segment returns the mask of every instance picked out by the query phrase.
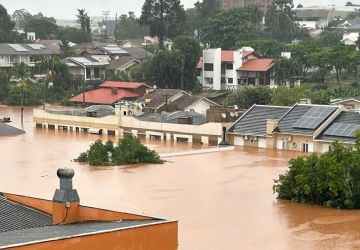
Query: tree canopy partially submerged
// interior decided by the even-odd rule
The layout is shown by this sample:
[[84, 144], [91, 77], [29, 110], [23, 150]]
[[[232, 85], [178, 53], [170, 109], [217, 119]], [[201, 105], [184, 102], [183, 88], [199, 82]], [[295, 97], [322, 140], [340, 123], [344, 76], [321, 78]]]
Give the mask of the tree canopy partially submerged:
[[100, 139], [95, 142], [91, 144], [89, 150], [80, 154], [80, 155], [75, 161], [89, 164], [93, 166], [109, 166], [122, 165], [144, 163], [149, 163], [162, 164], [164, 161], [160, 157], [158, 153], [153, 150], [151, 150], [141, 143], [139, 139], [132, 135], [125, 135], [123, 139], [122, 138], [115, 147], [113, 143], [110, 139], [104, 144]]
[[337, 142], [333, 143], [330, 151], [320, 156], [313, 154], [309, 156], [300, 156], [295, 159], [290, 160], [289, 165], [289, 169], [284, 175], [280, 175], [278, 180], [275, 180], [274, 191], [278, 194], [278, 198], [304, 203], [317, 204], [329, 207], [337, 208], [356, 209], [360, 209], [360, 138], [358, 133], [355, 147], [346, 147]]

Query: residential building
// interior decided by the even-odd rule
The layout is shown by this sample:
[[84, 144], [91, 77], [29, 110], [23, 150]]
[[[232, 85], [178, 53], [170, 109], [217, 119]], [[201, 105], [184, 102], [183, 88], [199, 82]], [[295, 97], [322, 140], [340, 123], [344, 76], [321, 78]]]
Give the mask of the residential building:
[[8, 71], [10, 72], [15, 63], [19, 63], [23, 62], [30, 67], [34, 67], [35, 65], [42, 57], [56, 55], [60, 54], [59, 50], [53, 46], [47, 46], [40, 44], [12, 44], [0, 43], [0, 70]]
[[241, 116], [228, 131], [228, 139], [231, 144], [241, 146], [250, 146], [262, 148], [285, 150], [307, 152], [323, 153], [329, 150], [330, 143], [338, 139], [344, 143], [354, 143], [356, 130], [360, 128], [360, 116], [358, 112], [348, 111], [342, 106], [319, 105], [309, 104], [297, 104], [292, 107], [271, 106], [261, 105], [255, 105]]
[[359, 32], [349, 32], [351, 33], [346, 33], [343, 35], [343, 39], [341, 40], [344, 44], [349, 45], [355, 45], [358, 40], [359, 36]]
[[176, 249], [178, 244], [178, 225], [177, 221], [161, 219], [148, 216], [114, 211], [81, 205], [77, 190], [73, 188], [72, 180], [75, 174], [73, 169], [64, 168], [57, 171], [57, 175], [60, 180], [60, 187], [56, 189], [52, 200], [47, 200], [26, 196], [7, 193], [0, 193], [0, 249], [13, 249], [26, 250], [35, 249], [42, 250], [49, 249], [90, 250], [101, 249], [105, 250], [120, 249], [131, 249], [138, 250], [142, 249], [155, 250], [161, 250]]
[[227, 97], [230, 93], [230, 91], [203, 91], [196, 96], [205, 97], [210, 100], [214, 102], [223, 106], [224, 104], [225, 106], [225, 101]]
[[145, 94], [151, 87], [143, 83], [135, 82], [125, 82], [107, 81], [99, 85], [98, 89], [89, 90], [80, 94], [69, 99], [70, 102], [79, 103], [89, 105], [99, 104], [100, 105], [113, 105], [118, 102], [122, 100], [134, 100]]
[[148, 139], [157, 139], [177, 142], [178, 141], [196, 142], [199, 143], [217, 145], [222, 139], [223, 127], [229, 128], [232, 123], [228, 122], [206, 122], [206, 117], [198, 113], [191, 111], [177, 111], [169, 113], [163, 112], [160, 114], [143, 112], [141, 103], [125, 101], [115, 104], [115, 113], [108, 113], [108, 109], [95, 116], [85, 110], [81, 111], [53, 111], [41, 109], [34, 109], [34, 125], [39, 128], [71, 131], [72, 133], [81, 132], [114, 135], [122, 135], [130, 133], [136, 136]]
[[114, 72], [114, 73], [122, 71], [128, 73], [132, 68], [141, 63], [140, 61], [131, 56], [122, 56], [124, 57], [120, 57], [117, 59], [113, 59], [109, 61], [109, 65], [106, 68], [106, 70], [109, 70]]
[[297, 21], [301, 27], [304, 27], [310, 29], [322, 29], [328, 26], [329, 22], [330, 22], [336, 19], [344, 19], [351, 13], [356, 11], [356, 6], [336, 6], [332, 5], [326, 6], [321, 6], [317, 5], [315, 6], [310, 6], [299, 8], [294, 9], [296, 15]]
[[185, 95], [190, 96], [190, 94], [182, 90], [178, 89], [160, 89], [154, 88], [153, 90], [140, 97], [136, 100], [137, 102], [144, 103], [144, 111], [147, 112], [153, 113], [157, 113], [162, 110], [166, 109], [165, 106], [171, 103], [184, 96]]
[[9, 125], [5, 123], [1, 120], [0, 121], [0, 136], [2, 136], [17, 135], [25, 133], [25, 131]]
[[183, 96], [169, 103], [171, 109], [181, 111], [187, 111], [196, 112], [206, 116], [206, 114], [207, 110], [214, 106], [220, 107], [218, 106], [220, 106], [217, 102], [212, 101], [205, 97], [194, 96], [188, 95], [183, 95]]
[[107, 62], [100, 62], [92, 58], [80, 57], [69, 57], [67, 58], [62, 60], [62, 63], [66, 65], [71, 73], [75, 76], [82, 78], [84, 81], [95, 80], [101, 80], [105, 79], [106, 67], [110, 64]]
[[222, 50], [221, 48], [213, 49], [204, 49], [203, 54], [198, 63], [197, 68], [199, 71], [198, 79], [204, 88], [215, 90], [234, 90], [251, 85], [266, 85], [272, 87], [276, 87], [274, 81], [274, 71], [275, 63], [273, 59], [266, 59], [256, 56], [253, 49], [249, 47], [244, 47], [236, 51], [228, 50]]
[[345, 107], [346, 109], [351, 110], [355, 110], [359, 111], [360, 109], [360, 98], [359, 96], [357, 97], [348, 97], [338, 98], [330, 100], [330, 105], [341, 105]]

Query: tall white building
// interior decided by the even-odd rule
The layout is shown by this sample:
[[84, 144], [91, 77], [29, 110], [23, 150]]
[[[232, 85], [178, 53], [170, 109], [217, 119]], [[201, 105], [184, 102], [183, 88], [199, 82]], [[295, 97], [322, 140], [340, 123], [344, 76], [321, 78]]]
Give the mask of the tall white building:
[[219, 90], [227, 89], [228, 90], [235, 90], [241, 88], [241, 86], [254, 85], [274, 85], [273, 76], [273, 68], [275, 64], [273, 60], [260, 58], [254, 55], [254, 50], [250, 47], [243, 47], [240, 49], [235, 51], [231, 50], [222, 50], [221, 48], [209, 49], [204, 49], [203, 54], [197, 66], [199, 73], [198, 79], [204, 88]]

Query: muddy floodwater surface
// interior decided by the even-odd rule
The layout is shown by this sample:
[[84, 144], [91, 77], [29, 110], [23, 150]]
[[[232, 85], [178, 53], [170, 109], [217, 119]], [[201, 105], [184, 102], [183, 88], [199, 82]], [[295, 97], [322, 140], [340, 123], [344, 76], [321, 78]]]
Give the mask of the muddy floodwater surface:
[[[346, 211], [292, 203], [278, 200], [272, 191], [273, 180], [286, 171], [288, 160], [298, 155], [294, 153], [281, 151], [240, 148], [230, 151], [172, 157], [164, 165], [144, 165], [98, 168], [78, 164], [70, 161], [87, 149], [90, 143], [98, 139], [97, 135], [74, 134], [66, 132], [47, 131], [34, 128], [32, 122], [32, 109], [26, 109], [23, 127], [27, 132], [21, 136], [0, 137], [0, 167], [1, 174], [0, 191], [51, 199], [58, 182], [56, 171], [59, 167], [71, 167], [75, 169], [74, 186], [78, 190], [82, 204], [122, 211], [148, 214], [153, 216], [179, 220], [179, 250], [286, 249], [360, 249], [360, 211]], [[183, 143], [144, 142], [150, 147], [162, 153], [189, 150], [202, 146]], [[19, 108], [0, 106], [0, 117], [9, 116], [14, 120], [11, 125], [21, 128], [19, 120]]]

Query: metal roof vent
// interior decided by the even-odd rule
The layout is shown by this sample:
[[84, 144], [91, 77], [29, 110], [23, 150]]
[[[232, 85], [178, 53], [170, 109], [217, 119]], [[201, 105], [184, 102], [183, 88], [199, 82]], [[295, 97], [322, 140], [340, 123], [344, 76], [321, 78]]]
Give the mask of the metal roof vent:
[[76, 189], [73, 189], [72, 180], [73, 177], [75, 173], [73, 169], [69, 168], [59, 168], [57, 172], [57, 176], [59, 177], [60, 181], [60, 189], [56, 189], [53, 199], [54, 202], [64, 203], [71, 202], [79, 202], [80, 200], [79, 196]]

